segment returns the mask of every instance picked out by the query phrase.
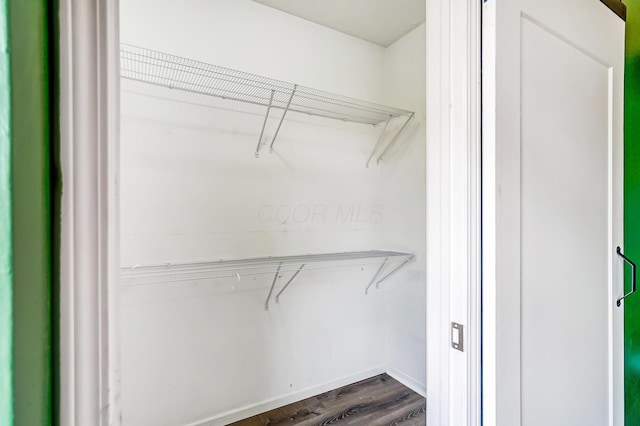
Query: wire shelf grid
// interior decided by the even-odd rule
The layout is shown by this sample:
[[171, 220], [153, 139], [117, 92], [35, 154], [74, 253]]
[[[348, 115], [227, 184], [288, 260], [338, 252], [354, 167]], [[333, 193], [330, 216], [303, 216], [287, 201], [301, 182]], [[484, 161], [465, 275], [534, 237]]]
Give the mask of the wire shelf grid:
[[121, 77], [132, 80], [162, 86], [167, 88], [244, 102], [283, 110], [287, 110], [341, 120], [376, 125], [397, 117], [412, 117], [412, 112], [286, 82], [202, 62], [128, 44], [121, 44], [120, 53]]
[[181, 282], [227, 278], [238, 278], [246, 276], [269, 274], [279, 274], [299, 271], [304, 264], [305, 270], [311, 270], [342, 267], [347, 266], [366, 266], [375, 264], [405, 262], [413, 258], [413, 254], [400, 252], [375, 250], [369, 251], [336, 253], [254, 258], [230, 260], [221, 260], [205, 262], [179, 263], [145, 266], [125, 267], [121, 269], [121, 285], [126, 286], [131, 286]]

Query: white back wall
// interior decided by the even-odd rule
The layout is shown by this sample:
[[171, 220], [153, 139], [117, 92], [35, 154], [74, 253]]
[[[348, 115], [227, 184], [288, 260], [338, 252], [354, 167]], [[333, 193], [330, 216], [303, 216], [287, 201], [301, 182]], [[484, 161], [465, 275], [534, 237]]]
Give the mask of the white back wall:
[[189, 58], [324, 90], [377, 102], [383, 102], [383, 65], [385, 48], [293, 16], [249, 0], [126, 0], [120, 5], [121, 21], [121, 41], [127, 43]]
[[[424, 244], [418, 235], [409, 235], [423, 212], [424, 155], [411, 159], [425, 148], [417, 133], [399, 146], [385, 167], [363, 167], [381, 128], [289, 114], [276, 141], [274, 155], [264, 149], [259, 159], [253, 156], [265, 111], [229, 103], [202, 105], [196, 97], [165, 99], [164, 94], [124, 81], [122, 94], [121, 183], [122, 264], [126, 266], [247, 257], [377, 249], [399, 249], [424, 254]], [[419, 381], [423, 380], [424, 346], [424, 264], [420, 261], [390, 278], [379, 291], [364, 295], [364, 289], [377, 268], [369, 265], [303, 273], [267, 312], [263, 306], [273, 277], [258, 275], [231, 279], [122, 287], [122, 353], [124, 425], [182, 425], [320, 386], [365, 376], [384, 369], [389, 355], [394, 367]], [[121, 41], [377, 102], [393, 96], [385, 89], [395, 55], [377, 46], [245, 0], [173, 1], [128, 0], [121, 5]], [[394, 182], [405, 185], [417, 178], [415, 200], [398, 200], [392, 188]], [[411, 109], [404, 95], [391, 105]], [[271, 119], [265, 135], [272, 136], [278, 119]], [[408, 173], [395, 174], [408, 160], [411, 165]], [[397, 221], [412, 221], [394, 232]]]

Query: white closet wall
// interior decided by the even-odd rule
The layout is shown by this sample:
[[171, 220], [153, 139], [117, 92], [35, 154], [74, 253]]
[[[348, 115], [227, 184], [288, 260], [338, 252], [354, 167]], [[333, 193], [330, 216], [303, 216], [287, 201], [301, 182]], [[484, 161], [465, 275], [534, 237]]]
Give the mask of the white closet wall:
[[426, 171], [425, 167], [426, 147], [426, 26], [424, 23], [386, 49], [384, 70], [385, 94], [384, 102], [388, 105], [396, 105], [415, 112], [414, 119], [410, 123], [392, 157], [382, 163], [385, 210], [384, 229], [384, 246], [395, 250], [415, 253], [415, 262], [384, 285], [384, 295], [387, 312], [386, 324], [387, 330], [387, 370], [396, 378], [424, 394], [426, 387], [426, 219]]
[[385, 48], [293, 16], [248, 0], [187, 0], [178, 2], [170, 0], [126, 0], [120, 5], [121, 27], [121, 41], [210, 63], [296, 83], [374, 102], [384, 102], [383, 64]]
[[[386, 49], [246, 0], [187, 1], [129, 0], [121, 3], [121, 40], [131, 44], [415, 111], [416, 115], [406, 135], [382, 166], [363, 167], [381, 129], [359, 124], [288, 114], [271, 154], [264, 148], [259, 159], [253, 157], [265, 110], [230, 103], [202, 106], [195, 99], [169, 100], [123, 81], [121, 159], [122, 266], [373, 249], [401, 250], [416, 253], [417, 259], [365, 296], [364, 289], [377, 269], [376, 265], [303, 272], [268, 312], [263, 307], [273, 276], [260, 275], [210, 281], [158, 284], [122, 288], [122, 394], [125, 425], [185, 425], [217, 416], [228, 420], [389, 370], [415, 386], [425, 388], [424, 194], [424, 25]], [[272, 135], [278, 122], [271, 119], [265, 135]]]

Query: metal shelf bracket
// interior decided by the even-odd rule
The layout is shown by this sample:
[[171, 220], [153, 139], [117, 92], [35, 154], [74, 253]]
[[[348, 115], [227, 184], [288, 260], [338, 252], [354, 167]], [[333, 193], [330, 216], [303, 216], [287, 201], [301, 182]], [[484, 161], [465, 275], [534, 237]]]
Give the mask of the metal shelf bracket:
[[266, 113], [262, 127], [255, 153], [255, 157], [258, 158], [262, 140], [267, 122], [268, 120], [270, 110], [272, 106], [273, 100], [275, 94], [275, 90], [271, 90], [271, 93], [269, 103], [267, 108]]
[[368, 285], [365, 290], [365, 295], [368, 295], [369, 288], [373, 285], [380, 273], [386, 264], [388, 260], [388, 257], [387, 257], [380, 266], [379, 268]]
[[278, 294], [277, 294], [275, 299], [276, 303], [279, 303], [279, 297], [297, 276], [301, 271], [304, 268], [305, 264], [302, 264], [300, 267], [288, 281], [283, 287]]
[[411, 256], [391, 271], [388, 273], [382, 278], [376, 282], [376, 289], [379, 288], [379, 284], [385, 280], [390, 276], [396, 272], [409, 262], [414, 257], [412, 256]]
[[367, 169], [368, 168], [371, 160], [374, 156], [377, 150], [384, 137], [386, 131], [392, 118], [394, 117], [390, 116], [389, 120], [386, 121], [383, 129], [371, 153], [367, 160], [366, 165]]
[[270, 145], [270, 153], [274, 152], [273, 151], [273, 146], [274, 144], [281, 127], [285, 117], [290, 107], [293, 98], [296, 92], [298, 85], [296, 84], [293, 89], [285, 109], [283, 112], [282, 116], [279, 123]]
[[269, 292], [265, 303], [265, 310], [268, 311], [269, 309], [269, 302], [275, 286], [277, 280], [279, 275], [282, 264], [282, 262], [280, 262], [278, 266]]
[[408, 117], [404, 124], [402, 126], [398, 131], [394, 137], [385, 148], [384, 150], [377, 159], [377, 164], [379, 164], [382, 159], [392, 146], [396, 143], [404, 129], [405, 129], [415, 114], [415, 112], [412, 112]]

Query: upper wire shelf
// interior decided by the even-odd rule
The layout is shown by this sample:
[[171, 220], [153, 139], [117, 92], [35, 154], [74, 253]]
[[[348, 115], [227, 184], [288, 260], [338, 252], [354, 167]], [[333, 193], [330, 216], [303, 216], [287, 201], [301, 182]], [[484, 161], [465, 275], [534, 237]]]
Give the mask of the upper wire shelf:
[[[258, 157], [266, 123], [271, 109], [282, 109], [283, 113], [270, 145], [272, 149], [281, 126], [287, 112], [291, 111], [346, 121], [375, 125], [389, 122], [395, 118], [405, 118], [405, 122], [379, 157], [379, 161], [413, 116], [413, 112], [361, 100], [270, 78], [231, 69], [165, 53], [123, 43], [120, 47], [120, 70], [122, 78], [143, 82], [183, 91], [264, 106], [267, 111], [256, 151]], [[382, 135], [367, 163], [368, 165], [384, 135]]]
[[365, 294], [373, 284], [377, 286], [411, 260], [415, 256], [410, 253], [387, 251], [374, 250], [366, 251], [270, 257], [210, 261], [206, 262], [178, 263], [159, 265], [125, 267], [121, 268], [121, 285], [126, 286], [133, 286], [226, 278], [239, 278], [243, 276], [266, 274], [275, 274], [265, 305], [267, 309], [277, 281], [281, 274], [289, 273], [293, 274], [277, 295], [276, 300], [298, 275], [302, 271], [334, 267], [345, 263], [350, 266], [380, 265], [376, 273], [366, 288]]

